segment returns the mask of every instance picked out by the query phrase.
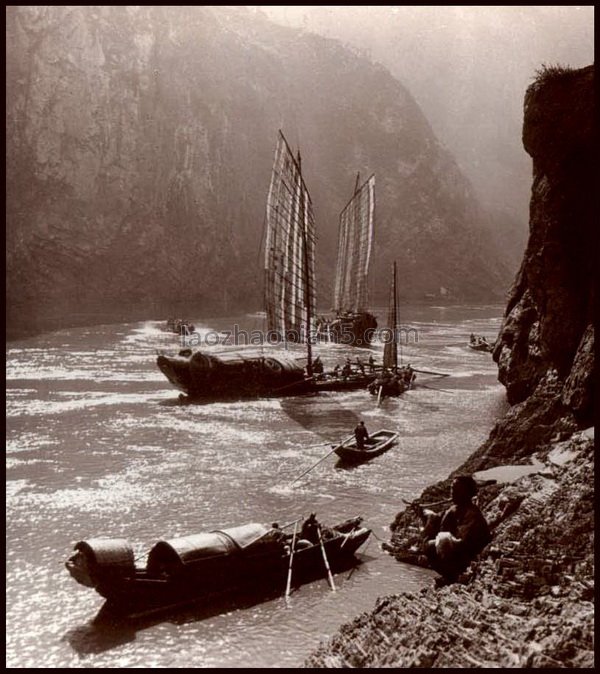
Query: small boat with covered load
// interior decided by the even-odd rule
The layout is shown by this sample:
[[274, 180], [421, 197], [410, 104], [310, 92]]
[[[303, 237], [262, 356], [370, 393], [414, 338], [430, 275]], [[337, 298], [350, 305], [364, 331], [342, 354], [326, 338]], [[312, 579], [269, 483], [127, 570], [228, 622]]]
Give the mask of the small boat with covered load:
[[355, 553], [370, 535], [371, 530], [362, 526], [362, 517], [352, 518], [330, 528], [320, 525], [312, 513], [299, 528], [297, 519], [293, 533], [284, 531], [291, 526], [267, 525], [256, 523], [158, 541], [148, 553], [146, 566], [141, 568], [136, 565], [132, 546], [124, 539], [91, 538], [76, 543], [74, 553], [66, 563], [67, 570], [78, 583], [94, 589], [107, 600], [106, 606], [113, 614], [130, 617], [142, 616], [199, 601], [209, 602], [225, 594], [263, 587], [270, 592], [283, 593], [292, 581], [296, 585], [348, 568], [349, 563], [356, 562]]

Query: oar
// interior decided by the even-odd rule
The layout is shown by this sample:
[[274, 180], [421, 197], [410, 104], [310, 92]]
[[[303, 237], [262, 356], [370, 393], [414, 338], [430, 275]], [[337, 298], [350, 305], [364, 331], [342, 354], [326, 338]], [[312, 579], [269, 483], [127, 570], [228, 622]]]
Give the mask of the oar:
[[310, 449], [320, 447], [327, 445], [332, 446], [331, 442], [324, 442], [322, 443], [321, 443], [306, 447], [303, 449]]
[[287, 582], [285, 596], [286, 600], [288, 599], [290, 592], [291, 587], [292, 571], [292, 566], [295, 548], [295, 544], [298, 520], [295, 521], [294, 527], [293, 536], [290, 555], [290, 561], [289, 565]]
[[447, 377], [451, 375], [447, 373], [441, 373], [432, 371], [424, 370], [413, 368], [414, 371], [417, 372], [421, 373], [430, 374], [443, 377]]
[[312, 376], [301, 381], [299, 380], [278, 388], [273, 389], [271, 392], [274, 393], [288, 388], [293, 386], [297, 386], [303, 383], [313, 380], [315, 378]]
[[330, 568], [327, 557], [321, 534], [321, 529], [320, 524], [317, 528], [317, 532], [319, 540], [324, 561], [325, 565], [328, 575], [329, 582], [333, 591], [337, 590], [336, 589], [332, 574]]
[[323, 457], [312, 466], [304, 472], [288, 485], [288, 486], [292, 486], [292, 485], [318, 465], [320, 463], [330, 456], [337, 449], [341, 446], [339, 445], [333, 446], [332, 444], [333, 449], [326, 455]]
[[422, 504], [417, 504], [417, 500], [409, 501], [403, 498], [401, 500], [407, 505], [411, 506], [416, 504], [422, 507], [432, 507], [449, 503], [451, 502], [451, 499], [446, 499], [434, 502]]
[[377, 404], [379, 406], [381, 402], [382, 387], [383, 388], [381, 384], [378, 391]]
[[418, 384], [418, 386], [436, 391], [447, 393], [451, 394], [454, 391], [449, 391], [444, 389], [440, 389], [435, 387], [428, 386], [424, 384]]

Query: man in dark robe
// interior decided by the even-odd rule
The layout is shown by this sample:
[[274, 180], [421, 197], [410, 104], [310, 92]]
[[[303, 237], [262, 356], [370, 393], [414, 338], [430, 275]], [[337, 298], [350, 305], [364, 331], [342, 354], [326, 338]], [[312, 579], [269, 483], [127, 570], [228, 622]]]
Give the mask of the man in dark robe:
[[364, 423], [364, 421], [360, 421], [356, 427], [354, 431], [356, 441], [356, 445], [358, 449], [365, 449], [365, 442], [369, 440], [369, 435]]

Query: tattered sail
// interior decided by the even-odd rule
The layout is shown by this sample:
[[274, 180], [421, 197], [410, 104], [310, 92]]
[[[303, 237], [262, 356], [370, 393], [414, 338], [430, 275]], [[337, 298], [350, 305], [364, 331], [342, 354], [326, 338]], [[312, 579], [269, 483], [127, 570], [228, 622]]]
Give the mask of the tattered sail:
[[393, 262], [393, 268], [392, 281], [390, 289], [390, 296], [388, 310], [388, 315], [386, 337], [384, 346], [383, 363], [384, 368], [396, 370], [398, 366], [398, 315], [397, 292], [397, 275], [396, 262]]
[[315, 229], [311, 200], [301, 174], [300, 156], [294, 157], [283, 135], [280, 130], [277, 144], [266, 209], [265, 276], [265, 306], [268, 330], [283, 339], [300, 342], [306, 341], [308, 329], [312, 326], [311, 318], [316, 299], [314, 264]]
[[334, 308], [337, 313], [366, 311], [368, 303], [367, 290], [367, 281], [373, 231], [375, 204], [375, 178], [373, 174], [369, 179], [356, 189], [354, 195], [340, 215], [338, 255], [334, 296]]

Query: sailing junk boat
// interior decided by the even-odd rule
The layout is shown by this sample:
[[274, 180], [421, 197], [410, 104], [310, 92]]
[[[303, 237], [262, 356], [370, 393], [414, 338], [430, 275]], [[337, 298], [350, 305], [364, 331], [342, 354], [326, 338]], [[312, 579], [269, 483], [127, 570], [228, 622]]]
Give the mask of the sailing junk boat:
[[265, 264], [265, 308], [268, 332], [267, 343], [305, 343], [307, 348], [306, 369], [298, 363], [305, 358], [293, 358], [289, 352], [269, 349], [268, 353], [252, 351], [206, 352], [184, 349], [176, 356], [158, 355], [157, 365], [173, 385], [194, 398], [252, 397], [270, 395], [292, 395], [321, 390], [342, 390], [363, 388], [374, 378], [356, 373], [340, 378], [317, 373], [314, 378], [311, 342], [313, 335], [313, 308], [315, 304], [315, 282], [314, 265], [315, 227], [310, 196], [302, 177], [300, 154], [295, 159], [283, 134], [279, 132], [266, 209]]
[[385, 337], [382, 373], [368, 387], [371, 394], [383, 397], [400, 395], [410, 387], [416, 377], [413, 369], [410, 365], [402, 366], [402, 357], [400, 353], [400, 367], [398, 363], [398, 345], [400, 341], [398, 313], [397, 286], [397, 271], [396, 262], [393, 263], [388, 314], [388, 330], [384, 331]]
[[318, 333], [321, 339], [356, 346], [367, 346], [371, 341], [377, 326], [375, 316], [366, 310], [367, 304], [367, 282], [373, 232], [375, 204], [375, 178], [373, 174], [359, 188], [359, 174], [357, 176], [354, 194], [340, 214], [340, 218], [334, 299], [335, 318], [331, 320], [321, 320], [317, 326]]

